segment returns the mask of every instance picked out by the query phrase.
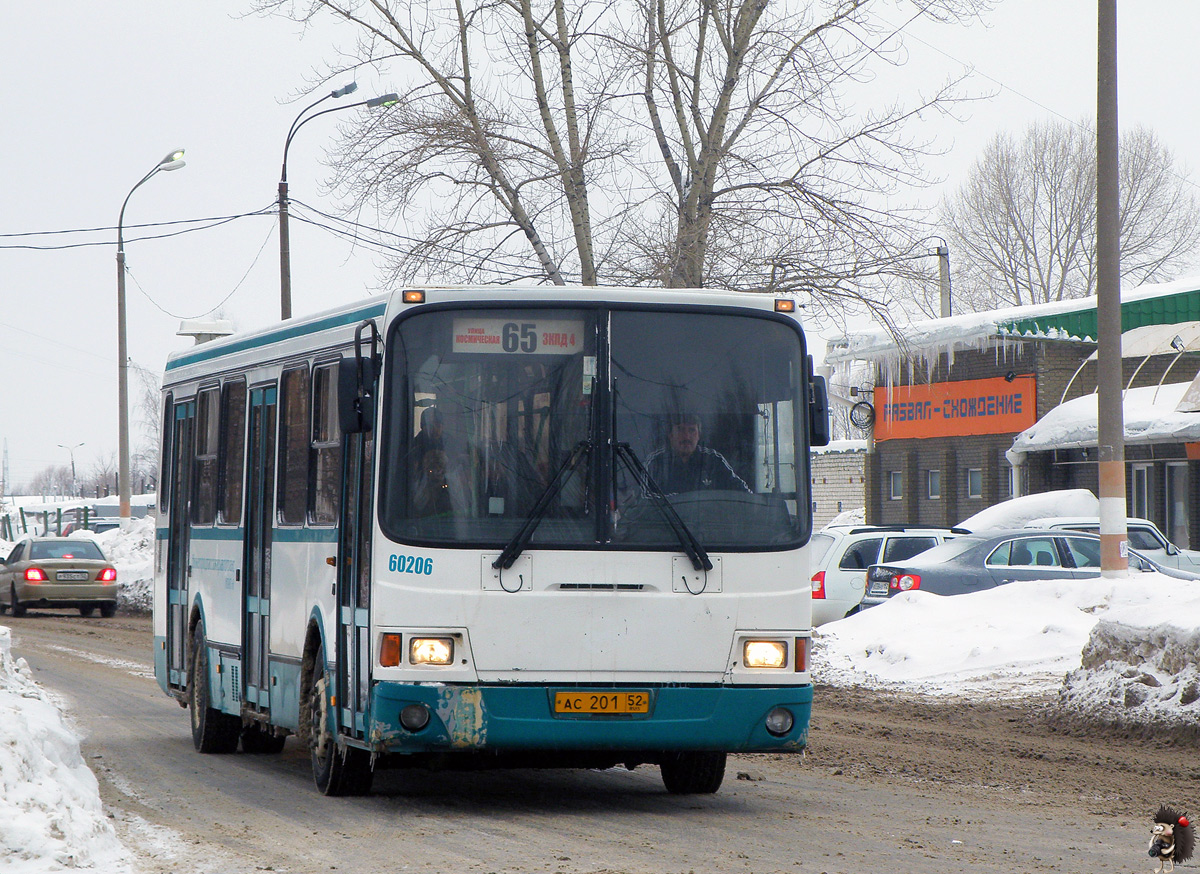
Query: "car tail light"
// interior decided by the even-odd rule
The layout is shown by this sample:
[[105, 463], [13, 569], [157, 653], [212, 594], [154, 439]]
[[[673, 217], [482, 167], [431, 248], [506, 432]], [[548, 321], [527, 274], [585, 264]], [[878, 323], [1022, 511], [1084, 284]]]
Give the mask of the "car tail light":
[[115, 582], [117, 578], [117, 572], [115, 568], [105, 568], [100, 573], [97, 578], [99, 582], [110, 583]]
[[909, 591], [919, 589], [921, 579], [918, 574], [904, 574], [894, 577], [891, 583], [891, 588], [901, 591]]
[[811, 597], [815, 599], [825, 599], [825, 571], [820, 571], [813, 575], [811, 582], [812, 592]]
[[35, 567], [29, 567], [24, 573], [24, 579], [28, 582], [36, 583], [45, 582], [49, 579], [46, 574], [42, 569]]

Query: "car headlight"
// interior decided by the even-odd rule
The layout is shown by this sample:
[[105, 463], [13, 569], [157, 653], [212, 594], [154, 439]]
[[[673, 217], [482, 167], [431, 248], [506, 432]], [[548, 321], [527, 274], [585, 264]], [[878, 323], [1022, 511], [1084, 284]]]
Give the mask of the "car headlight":
[[453, 662], [454, 650], [454, 643], [452, 638], [437, 637], [414, 637], [410, 639], [409, 647], [410, 663], [416, 665], [448, 665]]
[[782, 668], [787, 666], [787, 643], [779, 641], [755, 640], [746, 640], [743, 647], [743, 664], [748, 668]]

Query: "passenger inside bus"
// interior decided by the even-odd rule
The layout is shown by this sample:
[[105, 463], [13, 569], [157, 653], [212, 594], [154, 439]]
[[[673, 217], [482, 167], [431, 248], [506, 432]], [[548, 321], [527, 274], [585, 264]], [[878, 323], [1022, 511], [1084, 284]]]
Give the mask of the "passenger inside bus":
[[444, 422], [441, 414], [437, 407], [427, 407], [421, 412], [420, 421], [420, 430], [413, 438], [412, 457], [415, 461], [415, 474], [419, 479], [426, 454], [432, 450], [444, 450]]
[[458, 474], [450, 470], [446, 453], [440, 449], [432, 449], [425, 452], [417, 479], [413, 502], [414, 515], [420, 517], [461, 515], [467, 512], [467, 488]]

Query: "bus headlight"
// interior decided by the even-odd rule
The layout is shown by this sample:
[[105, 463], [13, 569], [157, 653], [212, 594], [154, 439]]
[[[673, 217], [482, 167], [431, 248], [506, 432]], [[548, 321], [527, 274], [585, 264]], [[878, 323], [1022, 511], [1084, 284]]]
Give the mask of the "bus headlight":
[[779, 641], [746, 640], [744, 644], [743, 651], [743, 664], [748, 668], [782, 668], [787, 666], [787, 644]]
[[412, 637], [409, 645], [410, 663], [416, 665], [448, 665], [453, 662], [454, 650], [454, 643], [452, 638]]

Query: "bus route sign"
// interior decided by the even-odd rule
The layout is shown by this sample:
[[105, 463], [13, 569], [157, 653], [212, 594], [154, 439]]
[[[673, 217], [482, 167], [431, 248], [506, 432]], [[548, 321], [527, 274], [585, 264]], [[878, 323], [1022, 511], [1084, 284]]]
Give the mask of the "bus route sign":
[[584, 321], [528, 318], [508, 320], [504, 319], [463, 317], [453, 320], [453, 349], [454, 353], [481, 354], [535, 354], [568, 355], [576, 354], [583, 349], [585, 334]]

